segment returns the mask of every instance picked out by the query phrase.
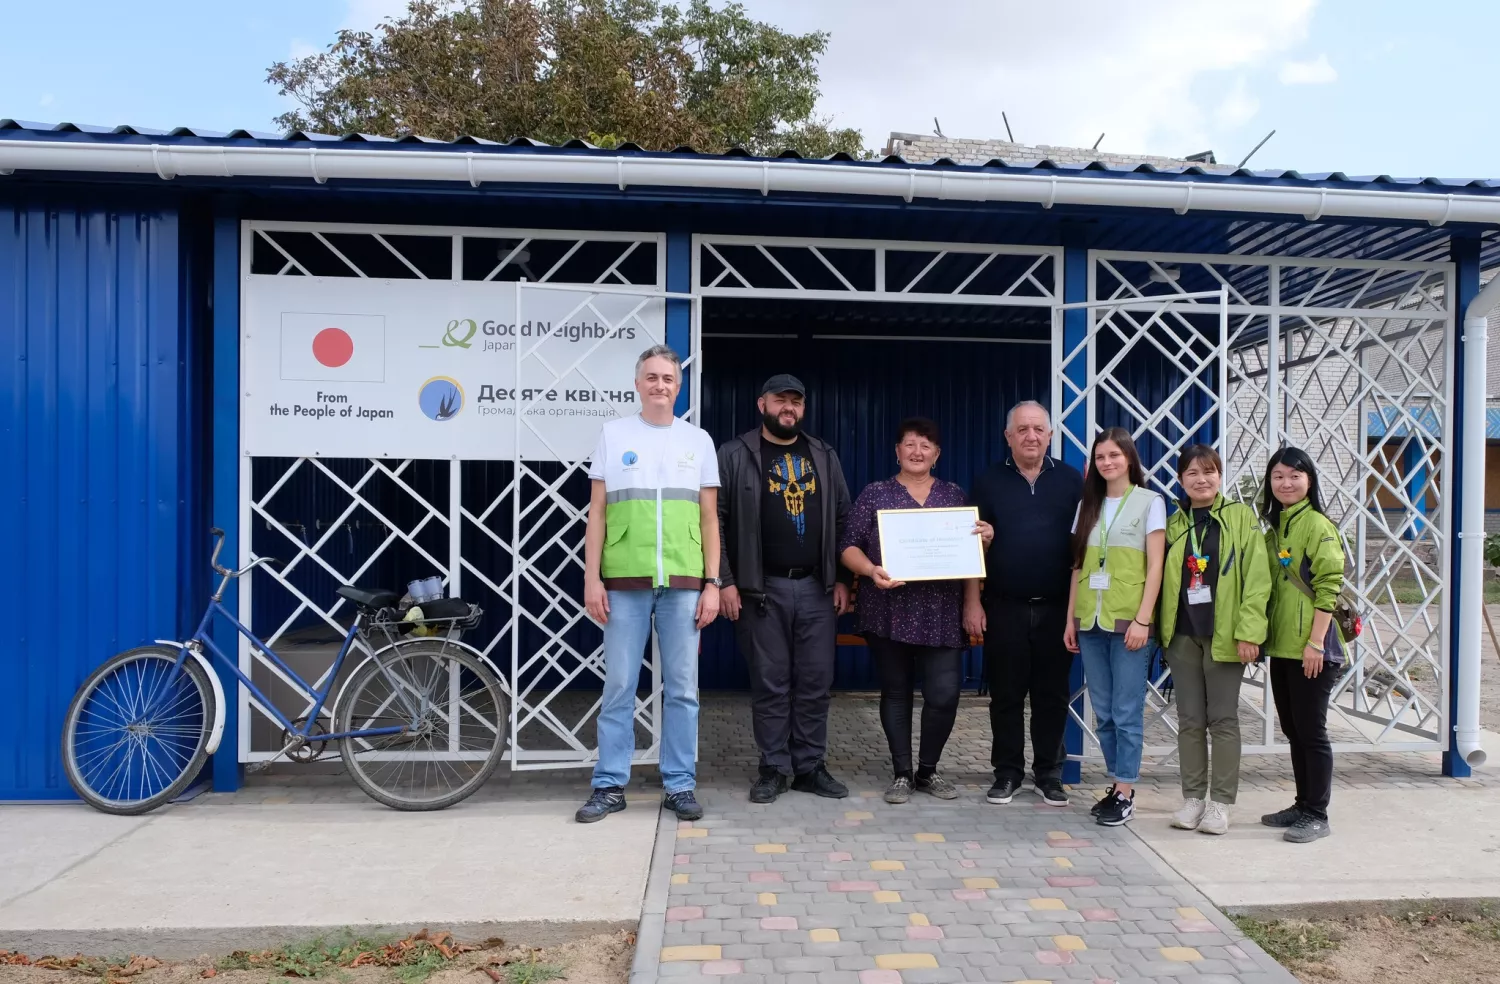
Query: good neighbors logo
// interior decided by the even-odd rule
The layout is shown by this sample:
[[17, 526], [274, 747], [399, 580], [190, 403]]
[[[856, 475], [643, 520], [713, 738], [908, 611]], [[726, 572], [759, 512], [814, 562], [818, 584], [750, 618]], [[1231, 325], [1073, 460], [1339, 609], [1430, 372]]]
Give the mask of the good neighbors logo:
[[515, 337], [561, 338], [571, 342], [602, 339], [621, 340], [634, 340], [637, 336], [637, 326], [633, 324], [609, 325], [598, 320], [584, 321], [555, 325], [552, 321], [534, 320], [521, 323], [519, 333], [515, 324], [489, 320], [466, 319], [449, 320], [436, 344], [420, 344], [417, 348], [428, 349], [456, 348], [469, 349], [476, 347], [482, 352], [506, 352], [514, 350]]

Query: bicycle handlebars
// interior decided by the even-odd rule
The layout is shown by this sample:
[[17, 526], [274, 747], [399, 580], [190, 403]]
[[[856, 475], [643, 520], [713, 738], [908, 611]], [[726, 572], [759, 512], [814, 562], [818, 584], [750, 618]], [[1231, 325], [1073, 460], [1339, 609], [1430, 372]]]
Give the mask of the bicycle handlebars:
[[210, 562], [213, 570], [217, 573], [228, 578], [238, 578], [260, 566], [281, 563], [277, 558], [269, 557], [263, 557], [257, 558], [244, 568], [237, 570], [231, 570], [221, 565], [218, 560], [226, 539], [225, 531], [216, 527], [211, 529], [211, 535], [215, 538], [216, 542]]

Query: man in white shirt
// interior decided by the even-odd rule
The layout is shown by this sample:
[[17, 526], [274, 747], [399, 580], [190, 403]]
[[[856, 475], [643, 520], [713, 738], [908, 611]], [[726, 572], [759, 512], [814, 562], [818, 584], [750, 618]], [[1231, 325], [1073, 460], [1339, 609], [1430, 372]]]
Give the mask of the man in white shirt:
[[673, 408], [681, 386], [681, 360], [671, 348], [658, 344], [639, 356], [634, 384], [643, 404], [639, 415], [605, 423], [590, 464], [592, 487], [585, 546], [585, 608], [603, 628], [606, 676], [597, 726], [598, 761], [593, 774], [591, 798], [576, 813], [577, 822], [594, 822], [625, 808], [624, 786], [628, 783], [635, 742], [634, 713], [639, 673], [653, 624], [657, 635], [663, 696], [660, 768], [668, 807], [682, 820], [697, 820], [703, 813], [694, 796], [698, 716], [697, 672], [699, 631], [718, 616], [720, 547], [717, 512], [718, 470], [714, 444], [705, 431], [674, 416]]

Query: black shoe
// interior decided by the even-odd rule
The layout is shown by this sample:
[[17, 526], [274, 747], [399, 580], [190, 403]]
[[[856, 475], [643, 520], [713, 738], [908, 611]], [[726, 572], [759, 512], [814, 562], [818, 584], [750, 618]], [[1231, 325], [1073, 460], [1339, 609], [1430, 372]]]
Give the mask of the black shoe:
[[822, 762], [810, 771], [797, 775], [789, 785], [792, 790], [811, 793], [826, 798], [844, 798], [848, 796], [848, 788], [832, 776]]
[[1047, 805], [1057, 807], [1066, 807], [1069, 801], [1062, 783], [1057, 778], [1043, 778], [1035, 781], [1035, 787], [1038, 794]]
[[1133, 805], [1134, 791], [1128, 800], [1117, 792], [1111, 792], [1101, 808], [1096, 820], [1097, 825], [1112, 827], [1121, 826], [1128, 822], [1133, 816]]
[[1019, 787], [1019, 782], [1012, 779], [997, 779], [986, 795], [986, 801], [991, 804], [1001, 805], [1010, 803]]
[[918, 774], [913, 783], [915, 789], [943, 800], [951, 800], [959, 798], [960, 792], [954, 784], [940, 774], [935, 773], [925, 776]]
[[1290, 807], [1261, 817], [1261, 823], [1266, 826], [1276, 828], [1289, 828], [1295, 826], [1304, 815], [1302, 809], [1295, 805]]
[[666, 808], [674, 812], [677, 818], [684, 821], [694, 821], [702, 818], [704, 811], [696, 801], [693, 790], [687, 790], [679, 792], [667, 794], [663, 801]]
[[1331, 832], [1331, 828], [1327, 821], [1313, 816], [1304, 812], [1295, 823], [1286, 830], [1283, 836], [1284, 840], [1294, 843], [1308, 843], [1329, 836]]
[[1115, 791], [1115, 785], [1111, 784], [1107, 789], [1103, 797], [1095, 802], [1091, 808], [1090, 815], [1097, 818], [1105, 807], [1105, 804], [1109, 802], [1113, 796]]
[[626, 802], [622, 786], [594, 788], [588, 801], [575, 813], [575, 820], [580, 823], [590, 823], [599, 821], [608, 814], [621, 811], [626, 808]]
[[788, 787], [788, 777], [773, 768], [762, 766], [758, 777], [750, 789], [749, 798], [750, 803], [765, 804], [774, 802], [780, 794], [786, 791]]

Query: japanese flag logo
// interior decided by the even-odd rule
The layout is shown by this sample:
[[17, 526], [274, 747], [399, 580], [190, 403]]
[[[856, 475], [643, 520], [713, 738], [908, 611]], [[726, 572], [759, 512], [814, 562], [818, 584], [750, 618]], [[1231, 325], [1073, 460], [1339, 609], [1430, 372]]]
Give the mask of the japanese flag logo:
[[338, 314], [282, 313], [280, 372], [281, 379], [338, 382], [383, 382], [385, 378], [385, 320], [383, 316]]

